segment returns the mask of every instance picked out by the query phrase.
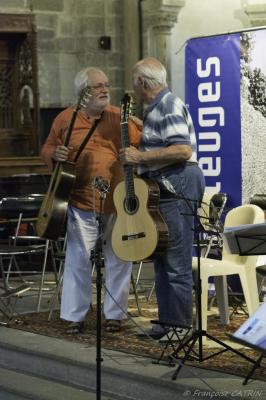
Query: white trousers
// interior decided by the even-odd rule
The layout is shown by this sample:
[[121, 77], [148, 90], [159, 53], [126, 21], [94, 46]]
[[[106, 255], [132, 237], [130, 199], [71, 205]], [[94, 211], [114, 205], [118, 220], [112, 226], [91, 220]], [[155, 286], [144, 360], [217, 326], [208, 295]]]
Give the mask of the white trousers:
[[[92, 264], [90, 259], [91, 251], [94, 247], [98, 236], [98, 222], [94, 213], [81, 210], [70, 206], [68, 211], [67, 234], [67, 245], [65, 262], [60, 317], [68, 321], [78, 322], [84, 320], [89, 309], [92, 299]], [[114, 215], [108, 216], [103, 216], [104, 228], [103, 243], [104, 265], [105, 285], [112, 297], [106, 291], [104, 299], [104, 314], [106, 319], [125, 319], [127, 310], [130, 281], [132, 269], [132, 263], [122, 261], [114, 254], [111, 244], [111, 233], [114, 221]]]

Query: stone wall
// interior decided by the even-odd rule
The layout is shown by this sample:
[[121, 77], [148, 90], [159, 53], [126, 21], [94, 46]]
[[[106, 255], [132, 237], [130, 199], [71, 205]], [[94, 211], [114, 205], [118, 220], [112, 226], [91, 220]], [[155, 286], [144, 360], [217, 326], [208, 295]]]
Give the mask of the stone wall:
[[[27, 13], [32, 12], [36, 17], [38, 64], [39, 74], [40, 108], [56, 108], [64, 107], [73, 102], [75, 98], [73, 84], [73, 78], [80, 69], [90, 65], [103, 69], [108, 75], [113, 86], [112, 99], [113, 104], [119, 104], [123, 89], [123, 25], [121, 0], [1, 0], [1, 13]], [[101, 49], [99, 45], [100, 36], [111, 36], [111, 50]]]
[[265, 166], [266, 130], [266, 118], [248, 102], [248, 81], [243, 78], [241, 86], [241, 126], [242, 130], [241, 135], [242, 161], [242, 200], [244, 204], [249, 202], [251, 197], [255, 194], [259, 194], [266, 193]]

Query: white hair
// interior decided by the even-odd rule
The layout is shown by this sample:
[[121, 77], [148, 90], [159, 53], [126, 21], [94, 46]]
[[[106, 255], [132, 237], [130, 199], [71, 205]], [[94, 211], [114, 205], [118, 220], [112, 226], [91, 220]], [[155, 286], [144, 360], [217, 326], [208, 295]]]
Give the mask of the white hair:
[[82, 90], [86, 87], [91, 85], [91, 80], [90, 78], [91, 74], [96, 72], [105, 75], [103, 71], [97, 68], [93, 67], [88, 67], [83, 69], [77, 73], [74, 79], [75, 90], [77, 95], [79, 96]]
[[135, 82], [135, 84], [140, 76], [146, 84], [148, 88], [152, 89], [161, 86], [167, 86], [167, 73], [165, 68], [163, 64], [158, 60], [150, 57], [139, 61], [135, 66], [133, 70], [133, 74]]

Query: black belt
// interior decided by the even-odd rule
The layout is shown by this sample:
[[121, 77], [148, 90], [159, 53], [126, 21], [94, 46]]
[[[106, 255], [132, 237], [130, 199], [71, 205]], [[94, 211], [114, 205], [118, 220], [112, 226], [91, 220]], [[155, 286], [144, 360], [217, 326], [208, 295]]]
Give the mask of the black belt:
[[150, 178], [158, 176], [166, 172], [170, 172], [180, 168], [183, 168], [187, 166], [193, 166], [198, 165], [198, 162], [194, 161], [186, 161], [184, 162], [183, 162], [172, 164], [154, 171], [148, 171], [141, 174], [140, 176], [146, 178]]

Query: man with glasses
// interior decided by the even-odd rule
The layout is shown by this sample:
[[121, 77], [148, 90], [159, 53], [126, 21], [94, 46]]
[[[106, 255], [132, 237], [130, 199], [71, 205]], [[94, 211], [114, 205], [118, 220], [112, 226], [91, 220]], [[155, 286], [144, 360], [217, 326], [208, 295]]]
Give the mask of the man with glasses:
[[[103, 221], [104, 225], [103, 250], [105, 265], [105, 278], [106, 292], [104, 300], [104, 313], [106, 320], [106, 331], [113, 332], [120, 330], [122, 320], [126, 318], [128, 297], [132, 265], [117, 258], [112, 250], [110, 237], [112, 228], [115, 210], [112, 199], [113, 190], [119, 181], [123, 179], [123, 169], [119, 159], [120, 139], [120, 112], [118, 108], [110, 105], [109, 82], [103, 71], [95, 68], [85, 68], [77, 74], [74, 80], [77, 96], [87, 87], [89, 94], [89, 101], [78, 111], [68, 146], [64, 146], [64, 138], [74, 111], [75, 107], [69, 107], [58, 115], [54, 121], [48, 138], [42, 148], [41, 155], [44, 160], [52, 169], [54, 161], [61, 162], [68, 160], [74, 160], [82, 142], [93, 125], [97, 120], [97, 125], [76, 163], [76, 179], [68, 210], [67, 231], [67, 242], [60, 317], [65, 320], [71, 321], [65, 333], [72, 334], [78, 334], [84, 330], [86, 315], [92, 302], [92, 292], [91, 277], [92, 273], [91, 252], [94, 249], [98, 234], [98, 221], [97, 216], [100, 211], [100, 194], [93, 184], [96, 177], [100, 177], [111, 185], [103, 204]], [[140, 133], [134, 122], [130, 120], [129, 131], [132, 145], [138, 145]]]

